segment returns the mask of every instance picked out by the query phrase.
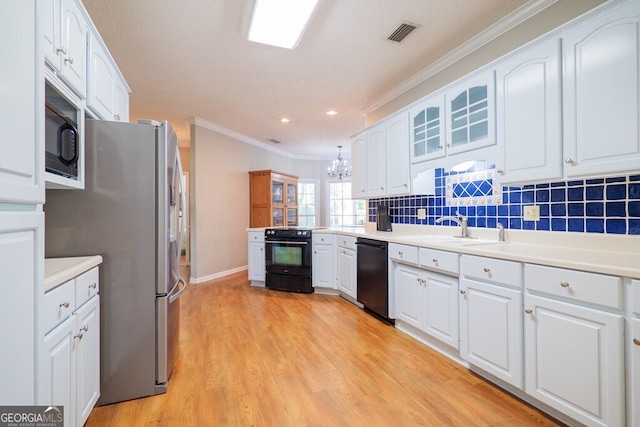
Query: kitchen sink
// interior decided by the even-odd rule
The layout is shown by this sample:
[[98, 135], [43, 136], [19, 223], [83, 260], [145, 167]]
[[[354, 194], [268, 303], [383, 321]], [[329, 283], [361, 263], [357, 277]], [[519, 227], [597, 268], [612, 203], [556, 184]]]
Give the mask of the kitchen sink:
[[436, 235], [416, 235], [412, 236], [401, 237], [404, 240], [426, 244], [442, 244], [460, 246], [482, 245], [487, 244], [494, 244], [499, 242], [496, 240], [482, 239], [471, 237], [454, 236]]

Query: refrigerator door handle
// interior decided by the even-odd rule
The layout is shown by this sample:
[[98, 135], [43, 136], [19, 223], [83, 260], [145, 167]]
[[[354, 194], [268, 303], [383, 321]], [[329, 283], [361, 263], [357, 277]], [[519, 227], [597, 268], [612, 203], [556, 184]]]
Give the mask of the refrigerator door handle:
[[178, 257], [177, 262], [179, 266], [182, 247], [186, 239], [186, 224], [185, 220], [186, 210], [186, 200], [185, 187], [183, 181], [183, 171], [180, 158], [179, 148], [176, 148], [177, 152], [176, 163], [178, 176], [177, 177], [179, 185], [178, 184], [179, 200], [179, 226], [177, 244], [177, 255]]
[[[186, 282], [181, 278], [179, 278], [176, 284], [170, 292], [168, 296], [169, 296], [169, 301], [170, 305], [172, 303], [179, 298], [185, 292], [186, 288]], [[175, 293], [173, 292], [180, 286], [178, 285], [182, 285]]]

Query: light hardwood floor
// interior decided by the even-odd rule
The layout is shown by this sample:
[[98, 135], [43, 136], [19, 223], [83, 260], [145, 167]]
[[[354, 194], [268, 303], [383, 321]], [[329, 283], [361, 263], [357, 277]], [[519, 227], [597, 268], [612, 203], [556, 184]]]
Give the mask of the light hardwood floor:
[[85, 426], [420, 426], [556, 426], [560, 424], [403, 333], [375, 319], [341, 297], [316, 294], [298, 294], [273, 291], [249, 286], [245, 272], [221, 279], [190, 286], [181, 300], [181, 350], [166, 394], [95, 408]]

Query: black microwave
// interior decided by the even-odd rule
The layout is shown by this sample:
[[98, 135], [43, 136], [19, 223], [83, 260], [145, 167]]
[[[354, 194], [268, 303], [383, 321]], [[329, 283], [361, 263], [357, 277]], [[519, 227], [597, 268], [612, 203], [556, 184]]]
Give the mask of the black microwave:
[[45, 100], [45, 171], [69, 178], [78, 180], [79, 139], [78, 126], [74, 120], [66, 115], [51, 102]]

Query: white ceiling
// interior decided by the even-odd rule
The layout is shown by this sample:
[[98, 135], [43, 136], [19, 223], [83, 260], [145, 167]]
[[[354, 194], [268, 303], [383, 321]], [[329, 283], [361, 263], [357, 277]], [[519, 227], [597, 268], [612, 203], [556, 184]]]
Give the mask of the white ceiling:
[[[246, 29], [252, 0], [109, 0], [82, 0], [130, 87], [130, 121], [146, 118], [171, 121], [182, 143], [189, 143], [188, 117], [198, 117], [225, 129], [273, 147], [272, 138], [283, 142], [276, 147], [297, 158], [331, 159], [337, 155], [337, 145], [344, 145], [348, 156], [349, 137], [364, 127], [364, 114], [413, 76], [520, 8], [537, 0], [322, 0], [298, 47], [292, 51], [246, 41]], [[386, 39], [403, 21], [421, 25], [400, 44]], [[331, 109], [338, 111], [338, 116], [329, 117], [324, 113]], [[291, 118], [290, 124], [279, 123], [281, 117]]]

